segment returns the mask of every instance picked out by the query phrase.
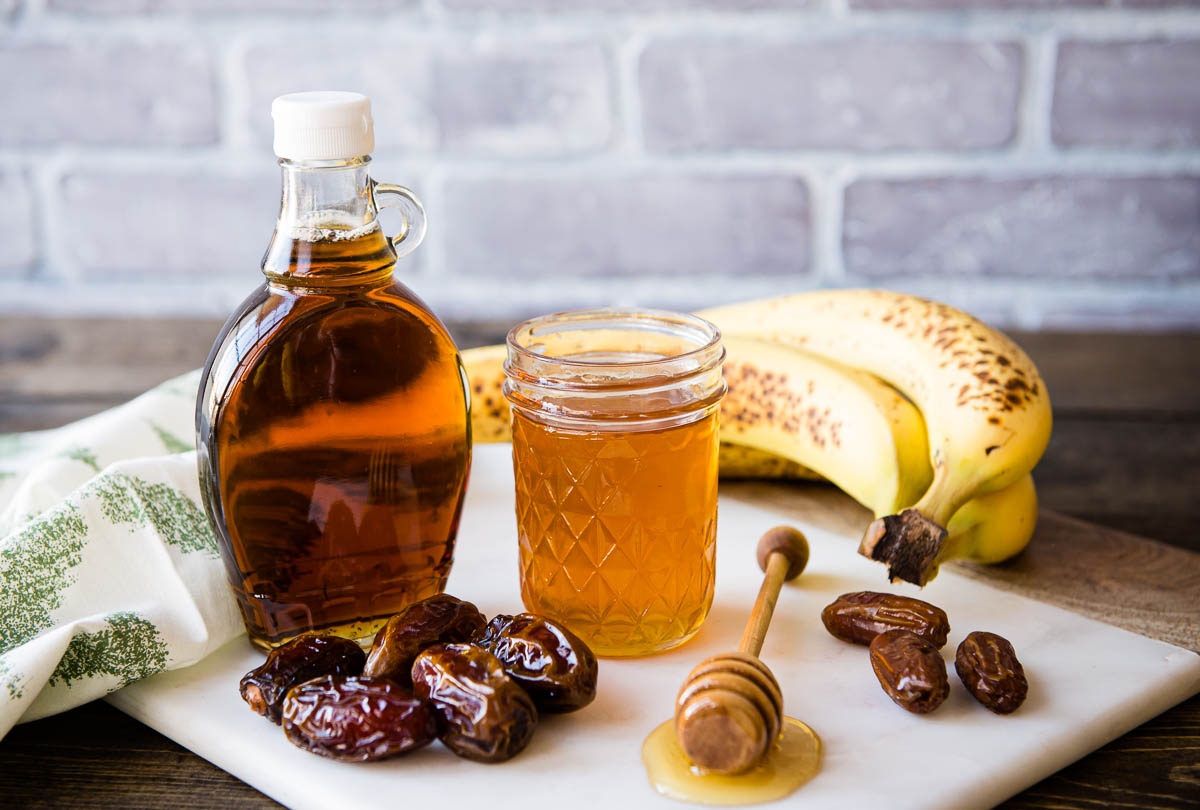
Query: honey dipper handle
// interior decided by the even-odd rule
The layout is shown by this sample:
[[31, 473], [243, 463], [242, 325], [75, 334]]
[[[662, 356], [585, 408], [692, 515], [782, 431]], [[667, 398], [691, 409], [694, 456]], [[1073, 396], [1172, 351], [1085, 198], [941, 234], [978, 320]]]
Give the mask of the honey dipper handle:
[[776, 551], [770, 554], [767, 560], [766, 573], [751, 614], [739, 645], [739, 652], [757, 657], [761, 649], [781, 588], [789, 569], [790, 561], [784, 553]]

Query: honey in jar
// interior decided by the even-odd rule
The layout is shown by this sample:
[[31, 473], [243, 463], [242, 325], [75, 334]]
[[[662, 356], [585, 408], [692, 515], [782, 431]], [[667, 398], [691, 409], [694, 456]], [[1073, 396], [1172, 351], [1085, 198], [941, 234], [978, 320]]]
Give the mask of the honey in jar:
[[505, 390], [513, 412], [513, 448], [522, 599], [528, 610], [563, 622], [600, 656], [618, 657], [646, 655], [679, 645], [696, 633], [708, 614], [713, 595], [717, 509], [717, 409], [725, 389], [720, 370], [723, 351], [717, 329], [701, 319], [662, 311], [606, 309], [547, 316], [516, 327], [509, 335]]
[[[302, 93], [278, 98], [272, 108], [284, 185], [279, 219], [261, 268], [266, 279], [224, 325], [206, 365], [197, 410], [199, 469], [205, 503], [250, 640], [264, 649], [314, 629], [367, 640], [384, 620], [413, 602], [441, 591], [449, 574], [470, 459], [468, 404], [458, 352], [448, 333], [431, 311], [394, 275], [397, 259], [417, 246], [424, 232], [424, 212], [411, 190], [374, 183], [367, 171], [373, 140], [368, 99], [351, 93]], [[401, 208], [405, 224], [399, 237], [386, 237], [375, 214], [389, 203]]]

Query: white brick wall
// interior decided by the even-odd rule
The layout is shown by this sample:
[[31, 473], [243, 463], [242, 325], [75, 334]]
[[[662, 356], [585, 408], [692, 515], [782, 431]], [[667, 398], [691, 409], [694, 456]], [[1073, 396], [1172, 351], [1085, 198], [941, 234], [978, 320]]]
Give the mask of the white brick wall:
[[637, 303], [681, 308], [815, 287], [878, 284], [948, 299], [1000, 324], [1026, 328], [1200, 328], [1200, 0], [344, 0], [0, 0], [0, 312], [226, 314], [253, 287], [274, 218], [279, 183], [270, 152], [269, 102], [277, 93], [316, 88], [358, 89], [373, 97], [377, 130], [376, 178], [413, 186], [427, 202], [431, 227], [426, 244], [400, 267], [400, 275], [446, 318], [509, 319], [566, 306]]

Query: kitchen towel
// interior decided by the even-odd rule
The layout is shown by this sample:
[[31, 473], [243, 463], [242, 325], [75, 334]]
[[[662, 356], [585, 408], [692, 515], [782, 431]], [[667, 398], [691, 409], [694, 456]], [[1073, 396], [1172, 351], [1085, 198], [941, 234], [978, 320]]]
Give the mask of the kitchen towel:
[[188, 667], [244, 631], [201, 500], [194, 444], [193, 416], [200, 371], [168, 381], [124, 405], [57, 429], [0, 436], [0, 739], [16, 724], [70, 709], [160, 671]]

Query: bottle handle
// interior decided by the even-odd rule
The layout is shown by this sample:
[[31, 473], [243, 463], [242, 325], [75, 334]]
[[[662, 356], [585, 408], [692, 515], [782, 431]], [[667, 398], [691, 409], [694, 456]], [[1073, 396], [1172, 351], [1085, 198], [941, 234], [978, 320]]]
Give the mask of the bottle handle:
[[[400, 232], [394, 236], [388, 237], [396, 253], [397, 258], [407, 255], [418, 247], [426, 234], [426, 216], [423, 204], [413, 191], [403, 186], [375, 182], [372, 186], [372, 194], [377, 209], [388, 208], [398, 208], [402, 216], [402, 226]], [[378, 197], [389, 195], [396, 197], [394, 202], [379, 202]]]

